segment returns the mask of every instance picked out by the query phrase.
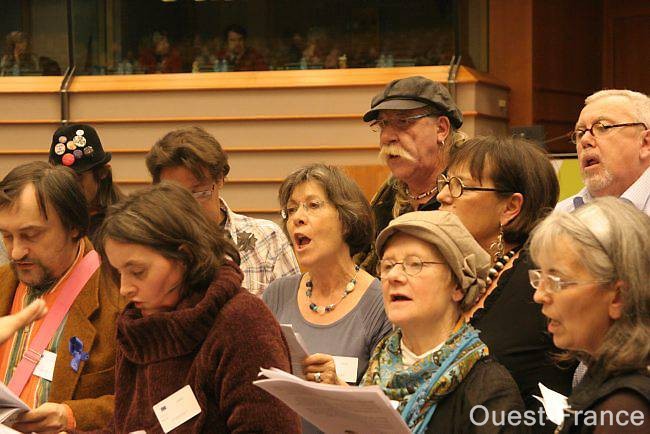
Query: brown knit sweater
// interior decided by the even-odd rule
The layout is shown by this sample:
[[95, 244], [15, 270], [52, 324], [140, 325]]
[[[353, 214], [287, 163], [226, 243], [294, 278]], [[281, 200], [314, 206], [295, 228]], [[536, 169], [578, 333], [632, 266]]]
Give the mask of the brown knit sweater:
[[242, 273], [234, 263], [227, 263], [219, 269], [213, 281], [207, 289], [190, 293], [174, 311], [143, 317], [133, 305], [128, 305], [118, 321], [118, 343], [116, 373], [115, 412], [112, 426], [100, 432], [126, 433], [144, 429], [148, 434], [163, 433], [151, 407], [189, 383], [203, 411], [172, 431], [172, 433], [211, 433], [246, 432], [291, 433], [300, 432], [298, 416], [278, 400], [252, 384], [257, 377], [260, 367], [277, 367], [284, 370], [290, 369], [288, 348], [277, 323], [262, 301], [241, 288]]

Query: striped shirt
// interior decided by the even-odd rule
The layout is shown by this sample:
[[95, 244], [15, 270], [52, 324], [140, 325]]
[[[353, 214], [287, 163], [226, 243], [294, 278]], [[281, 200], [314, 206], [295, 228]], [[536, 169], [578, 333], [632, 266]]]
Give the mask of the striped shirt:
[[[44, 320], [43, 318], [19, 330], [13, 336], [0, 346], [0, 379], [7, 385], [11, 379], [14, 371], [31, 342], [36, 336]], [[60, 292], [58, 290], [65, 281], [74, 267], [83, 256], [85, 248], [80, 248], [74, 263], [69, 269], [49, 291], [43, 295], [35, 293], [24, 284], [20, 282], [16, 290], [11, 310], [11, 314], [17, 313], [40, 296], [45, 302], [49, 310], [53, 306]], [[48, 401], [51, 385], [50, 381], [32, 374], [19, 397], [33, 409]], [[54, 334], [46, 350], [56, 354], [59, 348], [60, 338], [67, 319], [66, 315]]]

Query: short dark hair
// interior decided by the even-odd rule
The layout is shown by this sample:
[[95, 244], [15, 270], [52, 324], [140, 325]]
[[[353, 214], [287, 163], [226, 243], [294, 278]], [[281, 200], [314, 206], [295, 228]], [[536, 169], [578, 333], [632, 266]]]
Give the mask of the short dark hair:
[[[344, 241], [350, 249], [351, 256], [363, 251], [373, 242], [374, 230], [374, 221], [369, 203], [358, 185], [338, 168], [320, 163], [316, 163], [299, 168], [290, 174], [283, 182], [279, 191], [279, 200], [282, 208], [285, 208], [294, 190], [298, 185], [310, 181], [315, 181], [322, 185], [327, 195], [327, 199], [336, 207], [342, 225]], [[287, 234], [287, 223], [285, 219], [282, 226]]]
[[[239, 264], [240, 256], [234, 244], [226, 237], [225, 232], [216, 222], [206, 217], [198, 203], [188, 190], [173, 183], [163, 182], [134, 192], [125, 199], [111, 207], [97, 235], [99, 253], [106, 259], [105, 244], [109, 238], [119, 242], [137, 244], [151, 248], [166, 258], [177, 260], [185, 265], [184, 283], [190, 291], [210, 283], [219, 267], [223, 264], [227, 256]], [[165, 204], [165, 209], [161, 212], [161, 204]]]
[[[528, 141], [517, 138], [486, 136], [470, 139], [456, 146], [452, 146], [448, 164], [449, 168], [461, 166], [467, 167], [472, 177], [482, 182], [483, 177], [491, 179], [497, 189], [521, 193], [524, 198], [521, 211], [510, 223], [503, 227], [505, 242], [523, 244], [536, 224], [553, 210], [557, 202], [559, 194], [559, 183], [555, 172], [546, 153], [538, 146]], [[512, 193], [495, 193], [505, 197]]]
[[31, 183], [34, 187], [36, 197], [41, 215], [47, 220], [47, 203], [53, 207], [62, 223], [63, 227], [69, 232], [77, 231], [76, 239], [84, 238], [88, 230], [89, 222], [88, 206], [82, 190], [76, 180], [76, 176], [72, 170], [63, 166], [53, 166], [45, 162], [38, 162], [24, 163], [12, 169], [0, 183], [0, 210], [16, 203], [25, 187]]
[[228, 33], [232, 32], [236, 33], [240, 35], [245, 39], [247, 38], [247, 31], [243, 26], [236, 24], [231, 24], [225, 28], [223, 35], [225, 40], [229, 39], [228, 38]]
[[214, 181], [218, 181], [224, 179], [230, 171], [230, 167], [228, 163], [228, 158], [217, 139], [200, 127], [188, 127], [171, 131], [155, 143], [146, 156], [146, 164], [155, 184], [159, 182], [162, 169], [181, 166], [186, 168], [200, 181], [205, 180], [204, 169], [208, 170]]

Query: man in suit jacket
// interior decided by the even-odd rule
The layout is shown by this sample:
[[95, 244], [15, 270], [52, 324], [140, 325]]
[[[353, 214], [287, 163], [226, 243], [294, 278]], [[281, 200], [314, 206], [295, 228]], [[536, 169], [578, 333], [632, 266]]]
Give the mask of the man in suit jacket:
[[[15, 167], [0, 183], [0, 228], [11, 263], [0, 268], [0, 315], [14, 314], [36, 299], [43, 299], [50, 310], [64, 289], [62, 285], [78, 263], [94, 247], [85, 236], [89, 220], [86, 202], [73, 173], [67, 168], [51, 166], [43, 162], [34, 162]], [[115, 321], [122, 303], [116, 285], [99, 267], [84, 286], [50, 340], [46, 349], [55, 360], [45, 372], [33, 373], [19, 395], [34, 410], [21, 414], [14, 428], [28, 432], [57, 431], [76, 429], [87, 430], [104, 426], [112, 416], [114, 403]], [[43, 319], [22, 328], [0, 346], [0, 379], [8, 384], [29, 345], [40, 329]]]

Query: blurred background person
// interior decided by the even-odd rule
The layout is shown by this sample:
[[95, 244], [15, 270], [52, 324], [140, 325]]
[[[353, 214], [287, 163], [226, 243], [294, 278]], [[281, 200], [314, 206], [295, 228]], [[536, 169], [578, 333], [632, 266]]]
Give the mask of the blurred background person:
[[[646, 433], [650, 431], [650, 326], [650, 218], [625, 201], [610, 197], [595, 199], [571, 213], [559, 211], [547, 218], [532, 232], [530, 248], [532, 258], [541, 268], [529, 271], [531, 285], [536, 289], [534, 297], [548, 320], [548, 329], [556, 346], [569, 351], [568, 356], [576, 357], [588, 366], [586, 376], [570, 395], [568, 402], [571, 411], [559, 433]], [[629, 416], [635, 412], [643, 417], [632, 424]], [[597, 418], [587, 419], [588, 411], [594, 411]], [[607, 413], [616, 417], [606, 418]]]
[[[529, 429], [522, 424], [498, 426], [491, 420], [480, 426], [471, 422], [470, 413], [478, 406], [483, 406], [489, 414], [522, 413], [524, 408], [517, 386], [506, 369], [489, 356], [490, 350], [479, 337], [479, 332], [464, 320], [463, 314], [473, 307], [484, 288], [490, 261], [488, 255], [478, 244], [456, 216], [448, 212], [409, 212], [394, 219], [379, 235], [376, 246], [381, 259], [378, 267], [386, 312], [395, 329], [375, 348], [361, 386], [378, 385], [390, 399], [398, 403], [398, 410], [413, 433], [526, 433]], [[337, 375], [330, 356], [319, 354], [308, 357], [307, 378], [313, 381], [317, 377], [328, 383], [344, 384]]]
[[300, 271], [290, 243], [278, 225], [268, 220], [252, 218], [232, 211], [221, 196], [221, 191], [230, 169], [227, 155], [216, 138], [200, 127], [189, 127], [171, 131], [155, 143], [146, 157], [146, 164], [154, 183], [167, 180], [175, 182], [188, 189], [201, 205], [205, 214], [211, 219], [217, 222], [235, 244], [241, 257], [241, 268], [244, 274], [243, 287], [257, 295], [261, 295], [271, 281], [280, 277], [296, 274]]
[[113, 181], [112, 170], [110, 163], [112, 156], [110, 152], [105, 152], [96, 130], [88, 124], [73, 124], [60, 127], [54, 132], [49, 154], [49, 162], [54, 165], [61, 165], [71, 168], [74, 172], [85, 197], [89, 207], [90, 223], [87, 235], [95, 242], [95, 235], [106, 214], [108, 207], [117, 202], [125, 196]]
[[202, 412], [178, 426], [178, 432], [247, 432], [290, 433], [299, 431], [299, 418], [282, 403], [252, 384], [262, 366], [290, 370], [289, 352], [279, 326], [264, 304], [241, 287], [242, 273], [237, 265], [239, 255], [235, 247], [224, 235], [217, 222], [207, 217], [189, 191], [173, 183], [162, 183], [139, 191], [112, 207], [100, 231], [99, 251], [119, 274], [121, 292], [130, 302], [117, 320], [117, 356], [115, 416], [108, 431], [123, 433], [140, 430], [161, 432], [160, 424], [154, 412], [155, 405], [188, 384]]
[[12, 31], [6, 37], [4, 53], [0, 61], [0, 76], [6, 76], [33, 75], [38, 73], [39, 69], [39, 64], [37, 58], [30, 50], [28, 35], [20, 31]]
[[[446, 173], [439, 176], [437, 200], [441, 203], [440, 209], [456, 214], [481, 246], [491, 254], [492, 266], [489, 272], [487, 289], [482, 292], [473, 308], [465, 312], [465, 316], [475, 328], [481, 331], [481, 338], [489, 347], [492, 355], [509, 370], [518, 385], [527, 408], [537, 410], [541, 404], [531, 395], [539, 393], [538, 382], [566, 395], [571, 391], [572, 369], [558, 367], [550, 355], [557, 350], [546, 331], [546, 321], [539, 306], [532, 299], [534, 291], [528, 280], [528, 270], [534, 267], [525, 245], [531, 231], [540, 220], [553, 210], [559, 194], [559, 185], [554, 169], [544, 152], [534, 144], [519, 139], [488, 137], [478, 137], [452, 148]], [[542, 432], [553, 431], [547, 422], [546, 427], [536, 427]]]
[[268, 70], [268, 64], [260, 53], [252, 47], [247, 44], [247, 39], [248, 33], [246, 29], [239, 25], [234, 24], [227, 27], [224, 31], [225, 48], [219, 52], [218, 57], [225, 60], [229, 71], [245, 71]]
[[151, 38], [151, 45], [148, 47], [142, 47], [138, 61], [141, 69], [146, 73], [179, 73], [183, 71], [181, 55], [178, 48], [172, 45], [167, 35], [156, 31]]
[[[264, 293], [263, 298], [280, 323], [292, 325], [295, 332], [300, 334], [311, 353], [322, 353], [355, 359], [352, 377], [346, 380], [357, 384], [366, 370], [372, 350], [391, 329], [382, 303], [380, 282], [353, 262], [352, 256], [370, 243], [373, 233], [373, 223], [369, 204], [358, 185], [335, 167], [315, 163], [296, 170], [286, 178], [280, 188], [279, 197], [285, 229], [293, 245], [300, 265], [306, 273], [274, 280]], [[305, 432], [318, 431], [307, 423], [304, 427]]]

